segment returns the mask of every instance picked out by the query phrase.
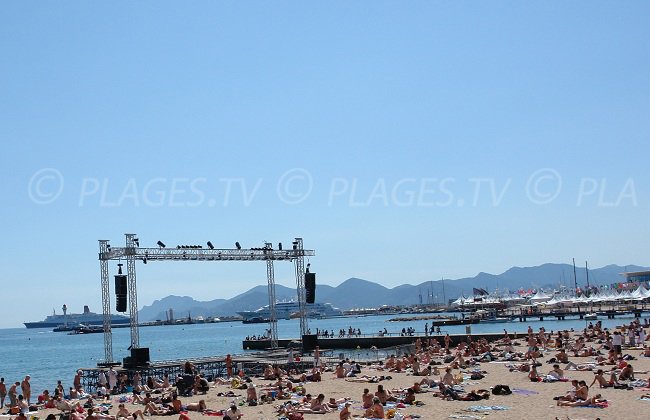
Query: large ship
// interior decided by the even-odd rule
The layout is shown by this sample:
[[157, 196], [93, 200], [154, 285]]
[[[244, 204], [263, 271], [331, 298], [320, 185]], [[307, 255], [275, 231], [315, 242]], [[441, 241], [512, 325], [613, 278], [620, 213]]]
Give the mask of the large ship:
[[[103, 325], [103, 314], [91, 312], [88, 305], [84, 305], [84, 312], [80, 314], [67, 313], [67, 306], [63, 304], [63, 314], [56, 314], [54, 310], [52, 315], [46, 317], [44, 321], [26, 322], [23, 324], [28, 328], [53, 328], [65, 325], [72, 327], [80, 325]], [[130, 318], [122, 315], [111, 314], [111, 321], [112, 325], [128, 324], [130, 322]]]
[[[310, 318], [327, 318], [331, 317], [342, 316], [343, 312], [339, 309], [334, 307], [328, 303], [315, 303], [313, 304], [306, 304], [306, 315]], [[299, 303], [295, 301], [289, 302], [279, 302], [275, 304], [276, 314], [276, 319], [289, 319], [300, 311]], [[242, 311], [237, 313], [243, 317], [245, 321], [256, 318], [266, 320], [270, 318], [269, 304], [254, 311]]]

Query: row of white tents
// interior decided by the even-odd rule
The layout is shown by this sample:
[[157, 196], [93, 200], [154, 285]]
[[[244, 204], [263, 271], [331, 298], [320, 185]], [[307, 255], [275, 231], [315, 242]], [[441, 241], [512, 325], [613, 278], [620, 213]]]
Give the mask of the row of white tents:
[[562, 306], [576, 304], [613, 303], [617, 302], [650, 300], [650, 291], [641, 285], [636, 290], [630, 290], [618, 291], [614, 289], [607, 289], [596, 292], [589, 295], [581, 294], [577, 296], [566, 294], [551, 294], [541, 291], [539, 291], [527, 299], [517, 295], [495, 296], [489, 295], [478, 298], [461, 296], [452, 303], [453, 306], [470, 307], [488, 306], [492, 305], [501, 304], [511, 305], [524, 303], [536, 305], [555, 306], [553, 305]]
[[650, 292], [641, 285], [633, 291], [629, 290], [618, 291], [614, 289], [601, 290], [597, 293], [593, 293], [589, 295], [581, 294], [577, 296], [572, 296], [560, 294], [537, 296], [539, 293], [531, 298], [531, 302], [536, 305], [544, 305], [548, 306], [574, 304], [589, 304], [612, 303], [618, 302], [633, 301], [639, 302], [650, 298]]
[[451, 303], [452, 306], [463, 307], [473, 307], [492, 306], [500, 304], [512, 305], [520, 303], [525, 303], [526, 299], [517, 295], [496, 296], [490, 295], [477, 297], [476, 298], [472, 297], [467, 298], [463, 296], [460, 297]]

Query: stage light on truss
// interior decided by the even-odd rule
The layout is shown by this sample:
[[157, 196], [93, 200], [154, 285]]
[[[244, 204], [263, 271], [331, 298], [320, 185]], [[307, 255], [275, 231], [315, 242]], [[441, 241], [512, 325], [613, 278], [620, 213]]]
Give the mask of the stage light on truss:
[[282, 248], [282, 244], [280, 241], [278, 244], [278, 250], [280, 250], [281, 252]]
[[133, 240], [134, 244], [138, 247], [140, 246], [139, 243], [139, 239], [137, 238], [133, 238]]
[[239, 242], [236, 242], [235, 245], [238, 250], [242, 250], [240, 249], [242, 248]]
[[160, 248], [164, 248], [166, 247], [164, 243], [162, 241], [158, 241], [157, 244]]

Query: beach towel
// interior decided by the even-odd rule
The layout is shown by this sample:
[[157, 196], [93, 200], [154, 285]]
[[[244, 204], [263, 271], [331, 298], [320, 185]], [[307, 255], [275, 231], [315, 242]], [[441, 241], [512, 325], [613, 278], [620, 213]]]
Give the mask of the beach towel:
[[600, 409], [606, 408], [609, 406], [607, 401], [603, 401], [603, 402], [596, 403], [591, 405], [584, 406], [580, 406], [578, 407], [587, 408], [602, 408]]
[[510, 408], [506, 406], [498, 406], [494, 405], [496, 406], [471, 406], [466, 409], [468, 411], [474, 412], [489, 411], [502, 411], [507, 410]]
[[637, 388], [644, 388], [648, 386], [648, 382], [644, 380], [640, 379], [636, 379], [638, 380], [631, 381], [628, 385]]
[[512, 391], [513, 393], [526, 396], [535, 395], [539, 394], [539, 392], [531, 390], [519, 389], [512, 389]]

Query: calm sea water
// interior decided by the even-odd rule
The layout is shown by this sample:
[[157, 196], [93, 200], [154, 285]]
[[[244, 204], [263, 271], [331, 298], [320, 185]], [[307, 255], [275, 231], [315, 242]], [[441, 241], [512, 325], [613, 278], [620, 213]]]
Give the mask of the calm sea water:
[[[4, 377], [6, 384], [22, 380], [27, 373], [31, 375], [33, 392], [40, 392], [44, 389], [52, 389], [58, 380], [62, 380], [65, 388], [71, 386], [74, 373], [78, 368], [93, 367], [104, 359], [103, 334], [75, 335], [53, 332], [49, 329], [17, 329], [0, 329], [0, 376]], [[148, 327], [140, 328], [140, 346], [150, 348], [151, 360], [165, 360], [242, 353], [242, 339], [248, 335], [262, 335], [268, 324], [243, 324], [239, 322], [222, 323]], [[337, 331], [349, 327], [360, 328], [363, 334], [372, 334], [385, 328], [390, 332], [399, 332], [404, 327], [412, 327], [422, 333], [426, 321], [392, 322], [386, 321], [397, 316], [366, 316], [315, 320], [310, 320], [309, 326], [313, 333], [317, 328]], [[473, 324], [472, 333], [502, 332], [505, 327], [510, 332], [525, 332], [529, 324], [536, 330], [543, 325], [547, 331], [563, 329], [583, 329], [586, 324], [584, 320], [568, 319], [564, 321], [537, 321], [490, 324]], [[113, 329], [113, 352], [115, 361], [129, 355], [130, 332], [128, 328]], [[280, 320], [278, 324], [279, 338], [293, 338], [299, 335], [299, 320]], [[632, 318], [621, 317], [614, 320], [601, 319], [605, 328], [629, 322]], [[451, 334], [465, 334], [465, 326], [452, 326], [445, 329]]]

